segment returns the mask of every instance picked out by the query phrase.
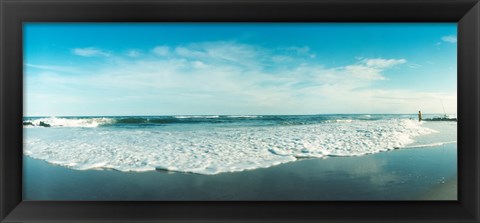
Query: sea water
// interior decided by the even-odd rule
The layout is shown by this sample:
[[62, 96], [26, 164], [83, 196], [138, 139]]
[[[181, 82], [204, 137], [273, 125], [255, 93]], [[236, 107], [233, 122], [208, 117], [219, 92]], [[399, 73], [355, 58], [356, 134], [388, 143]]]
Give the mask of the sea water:
[[282, 116], [276, 115], [188, 115], [166, 116], [66, 117], [24, 117], [24, 155], [77, 170], [98, 169], [114, 169], [120, 171], [148, 171], [161, 170], [207, 174], [242, 171], [268, 167], [305, 158], [324, 158], [332, 156], [358, 156], [397, 149], [406, 149], [414, 147], [427, 147], [456, 141], [456, 121], [418, 122], [416, 115], [295, 115]]

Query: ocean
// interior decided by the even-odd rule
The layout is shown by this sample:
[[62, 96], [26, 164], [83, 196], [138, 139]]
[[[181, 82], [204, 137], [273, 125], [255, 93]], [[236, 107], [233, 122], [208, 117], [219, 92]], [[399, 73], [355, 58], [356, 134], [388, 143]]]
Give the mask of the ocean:
[[173, 171], [209, 175], [258, 169], [309, 158], [321, 158], [359, 156], [392, 150], [434, 146], [455, 142], [457, 121], [432, 121], [444, 115], [424, 115], [425, 121], [419, 122], [417, 115], [373, 115], [364, 114], [346, 115], [188, 115], [166, 116], [113, 116], [91, 117], [25, 117], [23, 122], [24, 130], [24, 144], [23, 151], [26, 156], [69, 168], [79, 170], [97, 170], [112, 169], [125, 172], [162, 171]]

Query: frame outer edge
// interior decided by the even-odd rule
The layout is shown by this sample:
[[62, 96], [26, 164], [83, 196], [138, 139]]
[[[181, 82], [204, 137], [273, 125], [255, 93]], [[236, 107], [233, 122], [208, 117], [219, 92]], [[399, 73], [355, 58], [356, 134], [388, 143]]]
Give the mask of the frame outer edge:
[[[476, 151], [475, 155], [476, 163], [475, 167], [476, 172], [474, 172], [476, 178], [473, 187], [475, 187], [476, 196], [474, 196], [474, 200], [472, 204], [473, 205], [472, 210], [468, 210], [473, 212], [472, 214], [476, 222], [480, 222], [479, 216], [480, 214], [480, 163], [479, 164], [480, 156], [480, 151], [479, 153], [480, 145], [480, 141], [479, 137], [480, 129], [480, 103], [477, 103], [475, 107], [475, 116], [476, 120], [475, 133], [477, 134], [475, 140], [475, 147], [474, 151]], [[471, 12], [474, 19], [475, 30], [474, 37], [474, 50], [475, 54], [474, 59], [475, 64], [474, 71], [475, 80], [476, 86], [475, 90], [476, 100], [480, 100], [480, 51], [480, 2], [477, 3], [467, 15]]]
[[[19, 75], [7, 75], [9, 73], [16, 74], [18, 66], [24, 62], [12, 63], [8, 63], [10, 58], [18, 56], [17, 54], [9, 54], [6, 52], [12, 52], [21, 40], [14, 39], [10, 32], [14, 33], [17, 30], [12, 30], [21, 20], [24, 15], [19, 9], [18, 4], [16, 6], [12, 1], [4, 0], [0, 0], [0, 222], [8, 221], [8, 217], [22, 201], [22, 191], [22, 176], [17, 173], [21, 174], [22, 160], [15, 156], [11, 156], [17, 152], [8, 149], [7, 147], [11, 142], [16, 140], [15, 135], [10, 135], [15, 129], [8, 129], [7, 127], [18, 121], [17, 116], [21, 117], [23, 113], [20, 107], [12, 105], [15, 99], [14, 96], [21, 88], [12, 84]], [[16, 187], [20, 181], [20, 189]], [[17, 165], [12, 169], [12, 163]], [[19, 53], [22, 54], [22, 50], [20, 47]], [[20, 69], [18, 73], [22, 75]], [[15, 117], [11, 115], [17, 113]]]
[[[3, 62], [4, 60], [4, 34], [5, 36], [4, 27], [4, 0], [0, 0], [0, 108], [3, 106], [4, 98], [3, 88], [4, 80], [3, 82], [4, 70]], [[4, 158], [5, 160], [4, 149], [4, 142], [3, 138], [4, 134], [3, 115], [3, 109], [0, 109], [0, 193], [0, 197], [4, 197], [5, 191], [4, 193], [4, 188], [5, 180], [4, 182], [5, 174], [5, 169], [4, 164], [5, 166]], [[6, 216], [5, 211], [4, 199], [0, 199], [0, 221], [3, 221]]]
[[[477, 78], [479, 78], [480, 79], [480, 29], [480, 4], [478, 1], [475, 7], [476, 7], [477, 34], [477, 40], [476, 38], [477, 48], [476, 47], [477, 57], [476, 66], [477, 72]], [[476, 171], [477, 169], [476, 184], [477, 188], [476, 207], [475, 219], [480, 222], [480, 188], [479, 190], [480, 184], [480, 162], [476, 162], [477, 166]], [[477, 138], [477, 158], [476, 156], [477, 161], [480, 160], [479, 143], [479, 138]], [[477, 133], [479, 133], [479, 131], [480, 119], [478, 120], [477, 121]], [[477, 112], [480, 112], [480, 103], [478, 104], [477, 105]], [[478, 81], [477, 82], [477, 87], [479, 86], [480, 80]], [[480, 98], [480, 92], [477, 92], [477, 94]], [[480, 115], [480, 114], [477, 113], [477, 115]]]
[[[469, 175], [459, 172], [458, 195], [464, 209], [470, 214], [474, 222], [480, 222], [480, 141], [480, 103], [477, 102], [480, 100], [480, 1], [477, 2], [464, 16], [458, 23], [457, 27], [466, 26], [473, 29], [472, 32], [465, 32], [457, 34], [459, 41], [467, 42], [468, 46], [465, 44], [457, 46], [457, 53], [458, 57], [457, 66], [458, 71], [468, 75], [458, 77], [457, 84], [461, 84], [467, 81], [471, 81], [475, 83], [474, 88], [469, 90], [474, 95], [467, 101], [463, 101], [462, 107], [457, 106], [457, 113], [462, 112], [459, 116], [464, 126], [468, 124], [469, 121], [473, 122], [475, 125], [469, 128], [473, 133], [466, 132], [459, 129], [459, 137], [474, 137], [474, 145], [468, 153], [464, 147], [462, 154], [458, 156], [459, 161], [458, 170], [463, 169], [469, 172]], [[457, 88], [457, 98], [461, 100], [467, 96], [458, 85]], [[473, 165], [465, 166], [459, 162], [466, 158], [473, 159]], [[476, 177], [473, 181], [474, 185], [465, 185], [465, 177]], [[475, 120], [466, 120], [461, 117], [467, 113]], [[476, 194], [465, 195], [462, 191], [471, 191]], [[465, 49], [469, 47], [471, 51], [465, 55]], [[459, 142], [463, 140], [458, 138]], [[465, 61], [470, 60], [469, 63]], [[466, 157], [470, 155], [471, 157]]]
[[[480, 162], [478, 162], [480, 159], [480, 138], [479, 140], [480, 135], [478, 135], [480, 132], [480, 103], [476, 103], [476, 127], [475, 132], [477, 135], [475, 142], [476, 160], [477, 160], [476, 164], [475, 173], [476, 178], [474, 187], [476, 188], [476, 195], [474, 199], [473, 215], [476, 222], [480, 222], [480, 217], [479, 219], [480, 213]], [[473, 7], [472, 12], [475, 18], [475, 54], [476, 52], [475, 59], [475, 67], [476, 87], [476, 100], [480, 100], [480, 38], [480, 2], [476, 2], [478, 3]]]
[[[0, 222], [3, 222], [7, 216], [7, 212], [4, 200], [6, 192], [5, 185], [6, 181], [5, 178], [7, 173], [5, 161], [5, 139], [7, 135], [3, 122], [6, 120], [6, 114], [3, 107], [7, 96], [6, 93], [4, 80], [6, 75], [4, 65], [6, 60], [5, 53], [5, 35], [6, 37], [5, 28], [6, 16], [4, 12], [6, 3], [15, 2], [10, 0], [0, 0]], [[480, 98], [480, 90], [478, 89], [480, 82], [480, 38], [480, 3], [477, 3], [469, 13], [472, 13], [474, 17], [476, 26], [475, 33], [476, 40], [474, 40], [475, 44], [474, 48], [476, 61], [474, 71], [476, 88], [474, 92], [477, 100]], [[475, 223], [479, 221], [480, 205], [480, 195], [478, 187], [475, 191], [477, 195], [472, 198], [474, 202], [474, 206], [470, 206], [469, 210], [475, 219]], [[480, 110], [480, 104], [477, 103], [473, 108], [475, 111], [475, 133], [479, 134], [480, 124], [479, 114]], [[477, 187], [480, 185], [479, 172], [480, 163], [476, 161], [475, 165], [476, 169], [474, 172], [476, 175], [475, 183]], [[475, 159], [479, 160], [479, 135], [475, 139]], [[27, 2], [21, 0], [19, 2]]]

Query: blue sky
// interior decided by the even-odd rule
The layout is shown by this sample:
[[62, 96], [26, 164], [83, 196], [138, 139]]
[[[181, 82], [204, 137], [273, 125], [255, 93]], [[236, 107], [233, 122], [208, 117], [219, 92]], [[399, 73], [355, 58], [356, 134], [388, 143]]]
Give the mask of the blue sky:
[[420, 109], [425, 113], [443, 113], [442, 102], [447, 113], [456, 113], [456, 41], [456, 23], [390, 23], [375, 24], [363, 23], [147, 23], [142, 24], [128, 23], [25, 23], [24, 28], [24, 46], [25, 116], [150, 115], [209, 114], [294, 114], [363, 113], [414, 113]]

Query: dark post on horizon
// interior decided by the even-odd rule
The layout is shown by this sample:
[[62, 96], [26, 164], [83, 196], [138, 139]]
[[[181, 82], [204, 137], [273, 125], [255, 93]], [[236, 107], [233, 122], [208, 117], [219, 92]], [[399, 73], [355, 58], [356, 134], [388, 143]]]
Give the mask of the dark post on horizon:
[[422, 114], [420, 110], [418, 113], [418, 118], [419, 122], [422, 121]]

